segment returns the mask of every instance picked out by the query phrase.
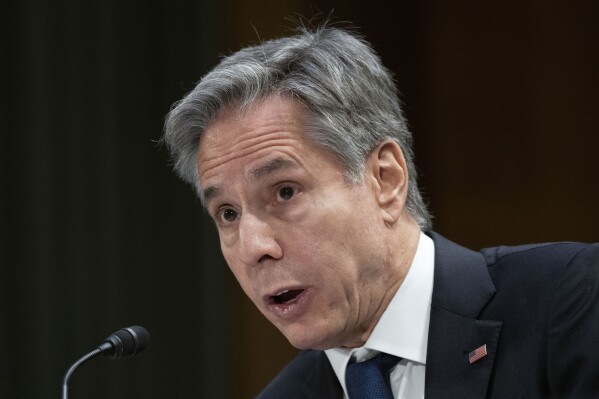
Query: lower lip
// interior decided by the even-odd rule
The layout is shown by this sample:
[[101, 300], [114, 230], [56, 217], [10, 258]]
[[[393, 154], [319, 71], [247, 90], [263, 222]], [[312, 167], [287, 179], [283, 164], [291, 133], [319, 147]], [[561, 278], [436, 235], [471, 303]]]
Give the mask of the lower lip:
[[292, 319], [300, 317], [306, 310], [308, 305], [310, 295], [310, 291], [308, 289], [304, 289], [298, 296], [296, 296], [294, 301], [290, 303], [279, 304], [274, 302], [269, 303], [268, 307], [270, 311], [280, 318], [285, 319]]

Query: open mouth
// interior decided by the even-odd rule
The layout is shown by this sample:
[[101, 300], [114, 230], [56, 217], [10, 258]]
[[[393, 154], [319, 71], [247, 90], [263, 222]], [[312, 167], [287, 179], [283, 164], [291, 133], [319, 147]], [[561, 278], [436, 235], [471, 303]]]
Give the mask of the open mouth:
[[271, 296], [272, 302], [276, 304], [288, 304], [292, 303], [296, 301], [298, 296], [305, 290], [302, 289], [296, 289], [292, 290], [285, 290], [275, 295]]

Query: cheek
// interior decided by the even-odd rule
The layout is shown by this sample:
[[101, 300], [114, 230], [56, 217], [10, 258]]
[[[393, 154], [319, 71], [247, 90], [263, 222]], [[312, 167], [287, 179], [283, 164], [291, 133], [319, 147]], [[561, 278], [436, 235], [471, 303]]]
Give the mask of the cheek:
[[313, 223], [305, 222], [297, 227], [295, 236], [287, 254], [291, 257], [290, 261], [301, 269], [302, 274], [311, 281], [318, 282], [329, 286], [346, 285], [356, 276], [356, 270], [359, 260], [350, 240], [354, 232], [347, 231], [347, 227], [338, 221], [332, 222], [326, 222], [321, 218], [314, 218]]
[[309, 230], [312, 236], [308, 238], [315, 248], [324, 247], [326, 251], [337, 250], [337, 255], [342, 256], [353, 253], [359, 250], [362, 245], [375, 235], [374, 214], [369, 210], [360, 205], [357, 210], [354, 201], [350, 207], [337, 207], [334, 209], [325, 209], [321, 208], [319, 215], [314, 218], [314, 224]]
[[356, 288], [360, 283], [360, 279], [378, 270], [381, 266], [381, 256], [384, 250], [380, 237], [382, 233], [371, 208], [365, 207], [359, 210], [352, 209], [337, 215], [329, 222], [320, 224], [319, 229], [320, 239], [314, 242], [314, 252], [318, 252], [335, 266], [331, 273], [336, 273], [337, 279], [342, 279], [341, 283]]

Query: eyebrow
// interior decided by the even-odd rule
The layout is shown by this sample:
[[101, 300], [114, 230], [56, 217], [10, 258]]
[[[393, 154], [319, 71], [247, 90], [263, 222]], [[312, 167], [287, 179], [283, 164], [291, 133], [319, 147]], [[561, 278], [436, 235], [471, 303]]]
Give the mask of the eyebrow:
[[[297, 164], [290, 160], [283, 158], [276, 158], [259, 167], [252, 169], [249, 173], [253, 180], [259, 180], [277, 171], [296, 168]], [[202, 190], [201, 201], [205, 207], [212, 199], [213, 199], [221, 194], [222, 190], [221, 186], [210, 186]]]
[[290, 160], [283, 158], [275, 158], [265, 164], [250, 171], [250, 175], [252, 176], [254, 180], [258, 180], [267, 176], [272, 173], [276, 171], [294, 168], [294, 167], [298, 166]]
[[207, 206], [209, 202], [220, 194], [222, 190], [219, 186], [210, 186], [201, 191], [201, 193], [200, 200], [205, 207]]

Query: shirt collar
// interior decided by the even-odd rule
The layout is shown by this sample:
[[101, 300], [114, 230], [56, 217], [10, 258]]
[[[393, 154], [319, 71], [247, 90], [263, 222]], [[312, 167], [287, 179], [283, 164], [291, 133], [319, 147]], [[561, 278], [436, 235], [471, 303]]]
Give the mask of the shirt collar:
[[345, 369], [351, 357], [356, 356], [360, 362], [380, 352], [387, 353], [422, 364], [426, 363], [429, 324], [434, 272], [434, 244], [431, 238], [421, 232], [415, 256], [405, 279], [362, 348], [335, 348], [327, 350], [325, 352], [345, 392]]

